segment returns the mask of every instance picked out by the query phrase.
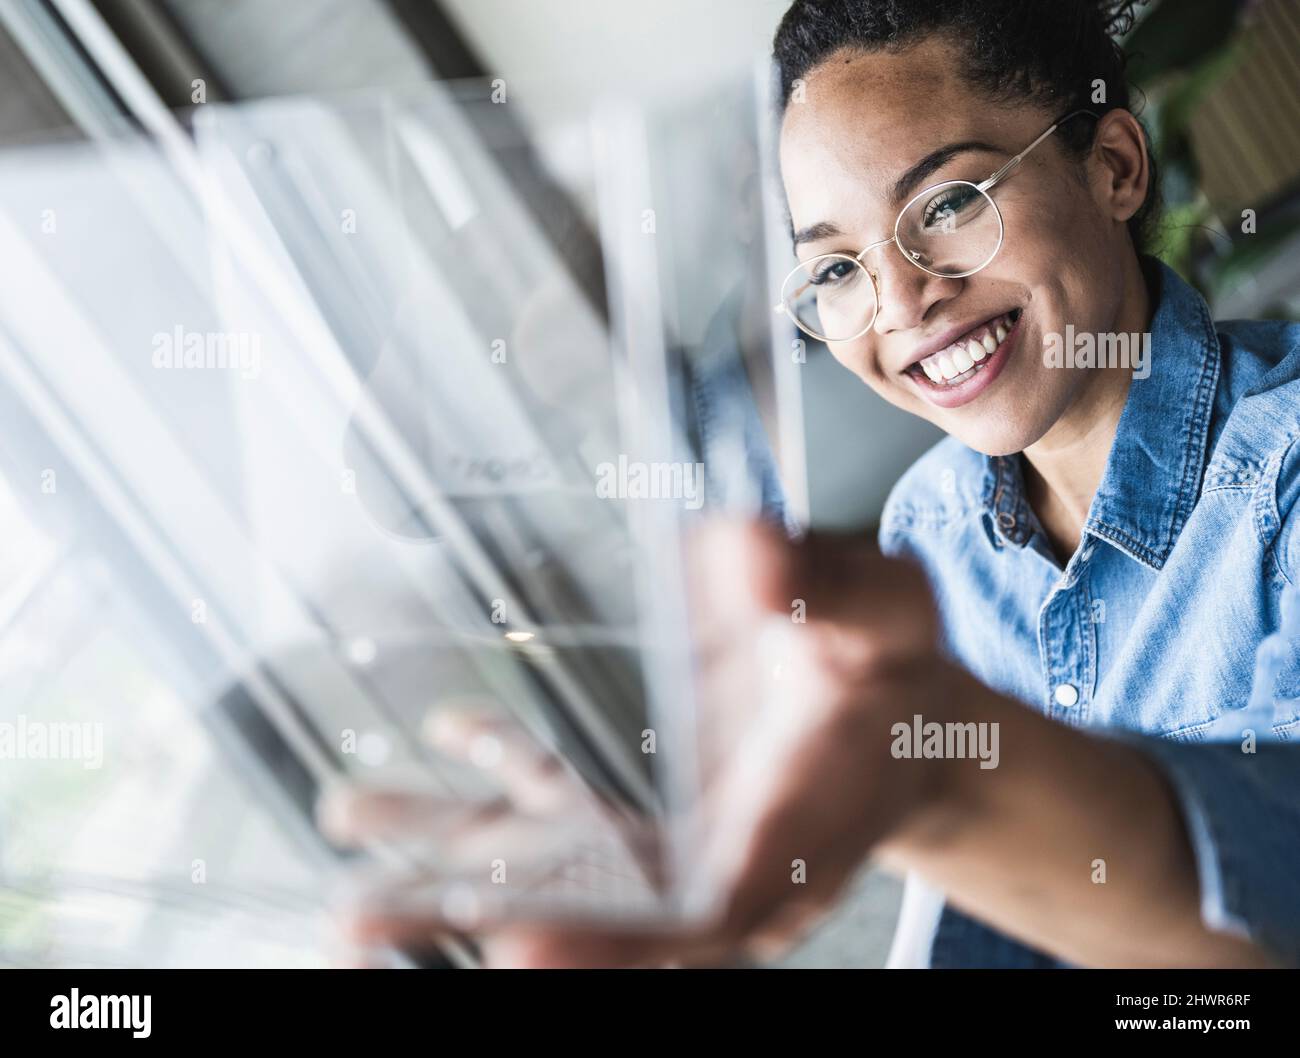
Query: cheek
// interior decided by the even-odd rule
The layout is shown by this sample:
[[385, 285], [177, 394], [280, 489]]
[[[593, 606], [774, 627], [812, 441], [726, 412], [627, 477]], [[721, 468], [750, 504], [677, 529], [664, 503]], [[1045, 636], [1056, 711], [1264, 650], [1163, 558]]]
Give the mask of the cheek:
[[1018, 198], [1004, 209], [1005, 237], [1002, 254], [1020, 263], [1028, 274], [1051, 274], [1063, 266], [1073, 264], [1096, 275], [1098, 266], [1114, 258], [1104, 238], [1105, 226], [1098, 223], [1096, 207], [1087, 189], [1068, 172], [1044, 171], [1025, 175], [1037, 178], [1023, 182]]

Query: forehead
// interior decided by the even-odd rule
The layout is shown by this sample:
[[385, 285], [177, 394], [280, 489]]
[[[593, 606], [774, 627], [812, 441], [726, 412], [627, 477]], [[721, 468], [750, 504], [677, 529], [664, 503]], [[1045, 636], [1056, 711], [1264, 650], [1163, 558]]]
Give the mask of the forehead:
[[782, 120], [780, 152], [782, 173], [795, 226], [822, 220], [837, 220], [844, 211], [871, 201], [883, 205], [896, 178], [927, 153], [950, 142], [993, 134], [996, 124], [988, 102], [959, 77], [960, 52], [942, 41], [928, 40], [898, 52], [838, 52], [806, 75], [802, 101], [792, 99]]

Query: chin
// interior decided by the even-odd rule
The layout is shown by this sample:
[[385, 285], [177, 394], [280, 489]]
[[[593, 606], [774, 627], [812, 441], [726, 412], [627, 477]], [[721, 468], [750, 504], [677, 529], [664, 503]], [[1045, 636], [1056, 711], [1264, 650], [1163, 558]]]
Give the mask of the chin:
[[990, 429], [947, 429], [944, 424], [937, 424], [972, 449], [987, 456], [1004, 456], [1022, 452], [1040, 438], [1043, 431], [1035, 429], [1027, 424], [1018, 424]]

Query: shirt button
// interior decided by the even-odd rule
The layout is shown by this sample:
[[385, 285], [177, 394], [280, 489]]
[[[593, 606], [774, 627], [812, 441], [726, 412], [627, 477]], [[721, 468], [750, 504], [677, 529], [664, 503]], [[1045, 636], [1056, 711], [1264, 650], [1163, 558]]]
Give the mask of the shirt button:
[[1076, 687], [1070, 684], [1060, 684], [1055, 688], [1053, 696], [1056, 703], [1064, 707], [1073, 707], [1078, 701], [1079, 697], [1079, 693]]

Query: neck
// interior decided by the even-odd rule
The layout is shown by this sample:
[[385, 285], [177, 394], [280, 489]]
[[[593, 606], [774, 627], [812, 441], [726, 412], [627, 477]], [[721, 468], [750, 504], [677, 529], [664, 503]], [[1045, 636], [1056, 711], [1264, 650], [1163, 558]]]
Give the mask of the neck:
[[[1089, 510], [1101, 481], [1131, 384], [1131, 369], [1119, 367], [1102, 369], [1084, 368], [1090, 379], [1070, 407], [1041, 439], [1024, 450], [1026, 486], [1030, 502], [1058, 558], [1066, 561], [1078, 545]], [[1120, 308], [1112, 327], [1115, 332], [1142, 332], [1148, 330], [1152, 310], [1148, 292], [1137, 257], [1131, 258]]]

